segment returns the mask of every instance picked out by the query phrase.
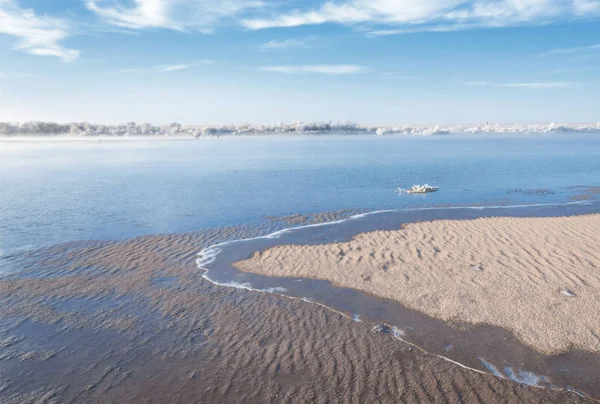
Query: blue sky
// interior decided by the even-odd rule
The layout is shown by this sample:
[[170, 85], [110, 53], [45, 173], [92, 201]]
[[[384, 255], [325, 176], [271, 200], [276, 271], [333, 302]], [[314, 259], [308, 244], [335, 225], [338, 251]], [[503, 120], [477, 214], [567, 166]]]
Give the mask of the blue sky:
[[366, 124], [414, 124], [496, 122], [600, 122], [600, 0], [182, 0], [0, 0], [0, 120], [86, 121], [108, 123], [132, 121], [162, 124], [175, 121], [185, 124], [266, 123], [297, 120], [348, 120]]

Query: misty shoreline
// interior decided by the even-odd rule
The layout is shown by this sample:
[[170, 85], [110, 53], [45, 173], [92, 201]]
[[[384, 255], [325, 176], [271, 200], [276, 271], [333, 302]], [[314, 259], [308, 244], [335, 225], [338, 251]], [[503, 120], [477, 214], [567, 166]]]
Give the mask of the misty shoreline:
[[194, 125], [186, 126], [176, 123], [159, 126], [131, 122], [119, 125], [94, 124], [85, 122], [64, 124], [49, 122], [26, 122], [20, 123], [0, 122], [0, 139], [27, 138], [37, 137], [74, 139], [79, 138], [153, 138], [184, 139], [204, 137], [251, 135], [437, 135], [460, 134], [520, 134], [532, 133], [536, 134], [555, 133], [581, 133], [600, 132], [600, 123], [570, 123], [510, 124], [493, 123], [454, 125], [411, 125], [367, 126], [349, 122], [334, 123], [330, 122], [308, 122], [280, 123], [263, 125], [253, 124], [223, 125]]

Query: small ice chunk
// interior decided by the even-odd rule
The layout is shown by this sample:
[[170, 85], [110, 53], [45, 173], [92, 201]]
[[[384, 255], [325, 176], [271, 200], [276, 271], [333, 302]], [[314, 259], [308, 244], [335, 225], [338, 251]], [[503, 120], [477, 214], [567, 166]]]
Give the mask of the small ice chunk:
[[391, 326], [387, 324], [381, 323], [376, 325], [373, 328], [373, 332], [376, 332], [384, 334], [392, 334], [394, 337], [399, 338], [403, 337], [406, 333], [401, 329], [395, 326]]
[[401, 338], [401, 337], [405, 336], [405, 332], [401, 329], [397, 327], [393, 326], [395, 327], [392, 327], [392, 331], [393, 335], [397, 338]]
[[565, 296], [570, 297], [574, 297], [577, 295], [568, 289], [564, 289], [560, 292]]
[[386, 324], [382, 323], [378, 324], [373, 327], [373, 332], [386, 333], [390, 333], [392, 330], [390, 326]]

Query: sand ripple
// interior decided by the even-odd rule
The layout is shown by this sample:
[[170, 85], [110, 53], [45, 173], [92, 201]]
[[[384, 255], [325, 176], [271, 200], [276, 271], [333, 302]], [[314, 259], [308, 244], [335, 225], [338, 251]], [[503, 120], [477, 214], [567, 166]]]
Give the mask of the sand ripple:
[[336, 285], [358, 289], [386, 298], [394, 299], [409, 307], [450, 322], [486, 323], [512, 330], [522, 342], [543, 353], [554, 354], [574, 349], [596, 352], [600, 350], [600, 233], [600, 214], [573, 217], [549, 218], [482, 218], [474, 220], [444, 220], [410, 224], [397, 231], [381, 231], [357, 235], [351, 242], [306, 246], [283, 245], [256, 254], [250, 259], [235, 264], [241, 270], [272, 276], [304, 277], [330, 280]]

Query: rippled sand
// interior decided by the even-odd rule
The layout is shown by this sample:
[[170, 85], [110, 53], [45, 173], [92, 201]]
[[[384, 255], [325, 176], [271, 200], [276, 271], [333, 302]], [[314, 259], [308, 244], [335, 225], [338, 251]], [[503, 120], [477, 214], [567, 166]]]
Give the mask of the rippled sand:
[[138, 237], [121, 242], [74, 242], [10, 257], [11, 264], [24, 267], [21, 277], [0, 280], [2, 302], [0, 336], [2, 379], [0, 383], [0, 403], [53, 402], [95, 402], [112, 403], [135, 402], [173, 403], [202, 402], [314, 402], [318, 403], [335, 402], [517, 402], [540, 403], [589, 402], [571, 392], [534, 388], [466, 369], [437, 357], [423, 353], [387, 334], [374, 333], [370, 325], [357, 323], [317, 305], [276, 296], [215, 286], [205, 280], [193, 261], [200, 249], [216, 242], [268, 233], [274, 229], [266, 225], [253, 227], [242, 226], [178, 235], [162, 235]]
[[256, 254], [250, 259], [235, 264], [241, 270], [272, 276], [304, 277], [330, 280], [336, 285], [358, 289], [400, 302], [406, 306], [447, 321], [492, 324], [512, 331], [526, 344], [543, 353], [554, 354], [574, 349], [596, 352], [600, 349], [600, 228], [600, 214], [583, 216], [554, 218], [484, 218], [473, 220], [445, 220], [409, 224], [396, 231], [380, 231], [358, 235], [350, 242], [308, 246], [283, 245]]

